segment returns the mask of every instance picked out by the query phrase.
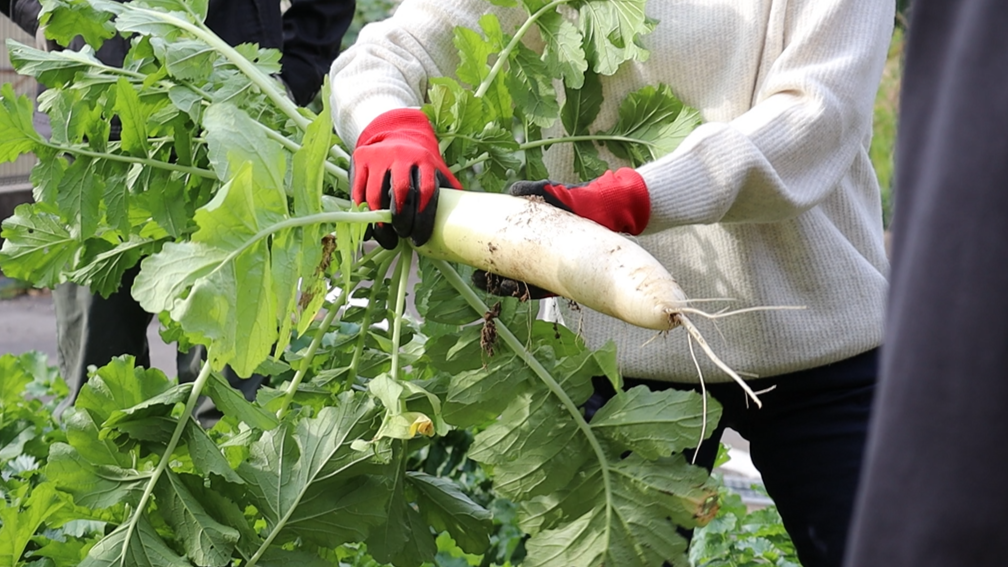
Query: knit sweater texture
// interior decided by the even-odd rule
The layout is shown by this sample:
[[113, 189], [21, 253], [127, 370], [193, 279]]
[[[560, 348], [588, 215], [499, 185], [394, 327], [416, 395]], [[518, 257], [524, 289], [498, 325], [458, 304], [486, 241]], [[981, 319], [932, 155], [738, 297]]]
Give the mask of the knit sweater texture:
[[[751, 312], [713, 320], [691, 315], [712, 348], [729, 366], [749, 377], [773, 376], [836, 362], [881, 345], [888, 267], [884, 246], [879, 186], [869, 156], [873, 106], [892, 31], [894, 2], [873, 0], [713, 0], [702, 2], [648, 1], [645, 13], [659, 23], [641, 42], [650, 54], [644, 62], [628, 62], [602, 81], [605, 102], [591, 130], [605, 130], [616, 122], [619, 103], [628, 94], [646, 85], [667, 84], [684, 103], [698, 110], [703, 122], [674, 152], [638, 168], [647, 185], [652, 207], [650, 223], [636, 241], [664, 264], [693, 300], [731, 300], [695, 303], [696, 308], [801, 307]], [[454, 25], [478, 29], [478, 18], [491, 11], [498, 15], [505, 30], [514, 30], [525, 17], [520, 9], [500, 8], [482, 0], [404, 0], [390, 19], [364, 27], [355, 45], [335, 60], [332, 70], [332, 103], [336, 132], [351, 145], [371, 119], [392, 108], [422, 106], [430, 77], [452, 76], [459, 60], [452, 38]], [[591, 348], [615, 341], [623, 375], [631, 377], [690, 383], [702, 378], [712, 382], [731, 379], [707, 360], [681, 327], [658, 335], [587, 309], [561, 312], [564, 324], [582, 334]], [[575, 183], [570, 145], [557, 144], [545, 153], [552, 181]], [[614, 169], [627, 164], [603, 150], [601, 154]], [[542, 47], [534, 33], [524, 40], [534, 50]], [[558, 126], [547, 134], [562, 135]]]

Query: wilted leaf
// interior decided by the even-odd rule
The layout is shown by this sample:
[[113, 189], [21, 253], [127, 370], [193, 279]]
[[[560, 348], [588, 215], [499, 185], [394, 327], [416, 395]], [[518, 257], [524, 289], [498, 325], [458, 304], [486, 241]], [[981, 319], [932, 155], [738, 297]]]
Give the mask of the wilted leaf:
[[537, 22], [541, 36], [545, 43], [542, 57], [545, 62], [554, 73], [563, 77], [565, 86], [572, 89], [578, 89], [583, 86], [584, 74], [588, 68], [588, 64], [582, 44], [583, 40], [581, 33], [573, 23], [555, 12], [542, 15]]
[[645, 14], [646, 0], [585, 0], [579, 7], [580, 30], [584, 40], [585, 51], [589, 60], [593, 62], [593, 71], [603, 75], [613, 75], [621, 64], [629, 60], [646, 61], [649, 52], [640, 45], [640, 36], [652, 32], [655, 24]]
[[115, 29], [110, 22], [111, 14], [95, 8], [87, 2], [77, 2], [70, 0], [48, 0], [43, 4], [39, 17], [40, 26], [44, 26], [46, 36], [55, 40], [61, 45], [66, 46], [76, 37], [82, 36], [89, 46], [96, 48], [105, 40], [115, 35]]

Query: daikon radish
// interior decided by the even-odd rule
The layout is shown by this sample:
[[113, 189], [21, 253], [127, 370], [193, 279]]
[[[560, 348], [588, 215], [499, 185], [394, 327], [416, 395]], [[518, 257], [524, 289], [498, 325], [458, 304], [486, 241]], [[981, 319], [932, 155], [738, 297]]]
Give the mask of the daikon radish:
[[633, 241], [602, 226], [541, 201], [502, 194], [482, 193], [441, 189], [433, 237], [417, 251], [434, 258], [463, 263], [502, 276], [535, 285], [595, 310], [640, 327], [663, 331], [675, 327], [679, 322], [672, 316], [687, 305], [687, 296], [670, 274], [656, 259]]
[[502, 276], [537, 286], [597, 311], [641, 327], [663, 332], [682, 325], [714, 363], [733, 378], [759, 404], [758, 399], [742, 378], [716, 356], [685, 313], [703, 313], [689, 306], [689, 298], [669, 272], [650, 254], [633, 241], [598, 224], [541, 201], [508, 195], [441, 189], [433, 234], [430, 240], [416, 251], [429, 257], [465, 264]]

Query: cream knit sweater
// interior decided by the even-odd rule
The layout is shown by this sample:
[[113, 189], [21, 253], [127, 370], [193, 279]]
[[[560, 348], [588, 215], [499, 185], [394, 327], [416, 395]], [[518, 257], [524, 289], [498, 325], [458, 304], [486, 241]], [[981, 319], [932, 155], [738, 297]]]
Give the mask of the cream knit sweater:
[[[831, 363], [880, 346], [889, 266], [884, 251], [879, 188], [868, 154], [874, 99], [892, 31], [894, 4], [891, 0], [652, 0], [645, 12], [660, 23], [642, 42], [651, 53], [645, 63], [626, 63], [615, 75], [603, 78], [605, 103], [593, 129], [606, 129], [614, 123], [622, 96], [647, 84], [666, 83], [685, 103], [699, 110], [704, 122], [675, 152], [638, 169], [649, 189], [652, 205], [650, 224], [637, 241], [665, 265], [691, 298], [732, 298], [731, 303], [697, 303], [708, 310], [762, 306], [801, 306], [805, 309], [753, 312], [708, 322], [693, 316], [714, 350], [735, 370], [757, 376], [772, 376]], [[523, 14], [479, 0], [404, 0], [391, 19], [364, 27], [356, 44], [337, 59], [332, 70], [332, 105], [337, 133], [350, 144], [376, 115], [393, 108], [421, 106], [429, 77], [451, 74], [458, 64], [451, 29], [458, 24], [478, 29], [477, 19], [489, 11], [497, 12], [506, 30], [513, 30]], [[591, 347], [615, 340], [624, 376], [694, 383], [699, 377], [682, 328], [660, 336], [588, 310], [564, 314], [565, 324], [582, 333]], [[546, 155], [553, 181], [575, 182], [568, 146], [556, 145]], [[706, 381], [728, 380], [695, 348]], [[613, 169], [626, 164], [602, 152]], [[536, 37], [526, 42], [537, 48]]]

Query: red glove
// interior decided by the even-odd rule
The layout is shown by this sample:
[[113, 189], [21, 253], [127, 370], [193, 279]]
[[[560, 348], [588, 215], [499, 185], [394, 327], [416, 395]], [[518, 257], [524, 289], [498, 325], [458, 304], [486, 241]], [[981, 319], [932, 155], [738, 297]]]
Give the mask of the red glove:
[[433, 228], [440, 185], [461, 189], [461, 185], [448, 168], [440, 154], [437, 138], [426, 115], [418, 109], [401, 108], [385, 112], [373, 120], [360, 135], [351, 159], [350, 177], [354, 203], [367, 202], [371, 210], [390, 209], [392, 213], [391, 227], [381, 222], [371, 228], [371, 234], [384, 247], [390, 249], [398, 245], [398, 237], [410, 237], [415, 245], [422, 245], [430, 238]]
[[[511, 185], [509, 193], [516, 196], [535, 196], [543, 198], [547, 203], [598, 223], [611, 230], [636, 235], [640, 234], [647, 225], [650, 217], [650, 197], [643, 179], [633, 168], [621, 168], [615, 172], [609, 171], [600, 177], [586, 184], [568, 187], [548, 181], [518, 181]], [[539, 299], [555, 296], [552, 292], [518, 281], [476, 269], [472, 277], [474, 285], [485, 292], [495, 295], [517, 297], [521, 299]]]
[[596, 222], [613, 231], [639, 236], [648, 224], [651, 210], [649, 193], [643, 179], [635, 169], [621, 168], [614, 172], [608, 171], [600, 177], [588, 183], [569, 187], [548, 181], [518, 181], [509, 188], [510, 194], [518, 196], [540, 196], [550, 204]]

